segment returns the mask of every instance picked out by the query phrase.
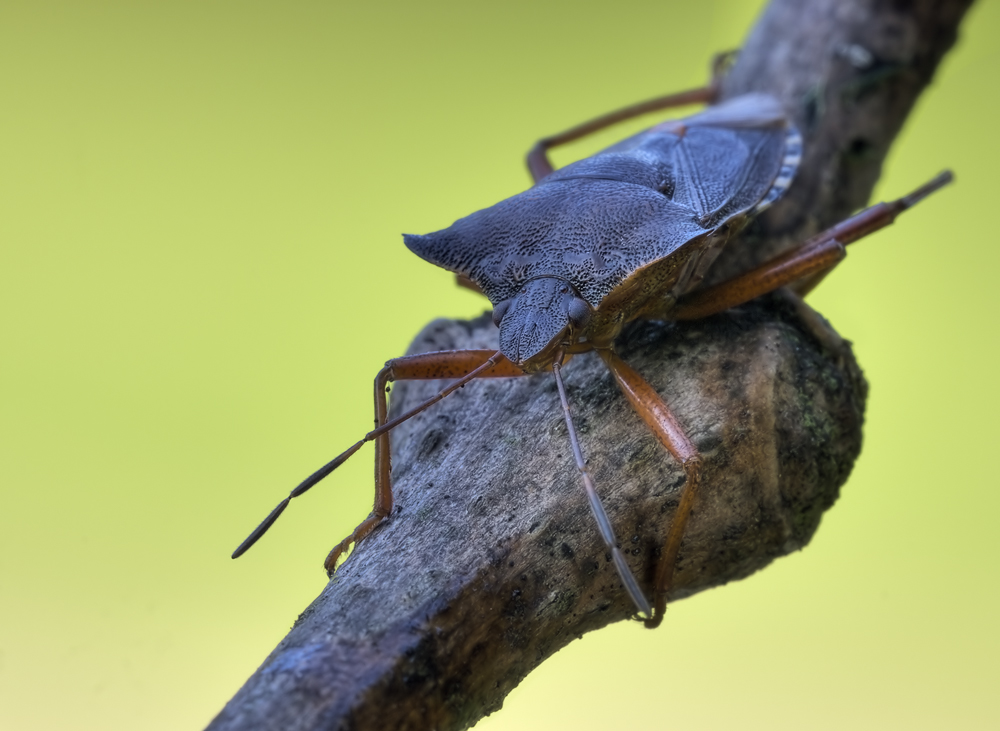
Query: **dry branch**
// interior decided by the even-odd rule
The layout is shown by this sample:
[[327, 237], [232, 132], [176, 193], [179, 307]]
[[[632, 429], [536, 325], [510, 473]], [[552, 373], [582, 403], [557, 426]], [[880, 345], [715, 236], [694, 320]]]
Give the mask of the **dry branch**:
[[[551, 376], [473, 383], [392, 434], [397, 507], [391, 519], [360, 546], [270, 656], [208, 728], [213, 729], [462, 729], [500, 706], [504, 697], [533, 667], [577, 636], [628, 616], [632, 609], [603, 548], [577, 480]], [[680, 555], [675, 599], [747, 575], [808, 541], [847, 476], [860, 447], [865, 384], [847, 345], [810, 310], [779, 294], [717, 317], [685, 325], [636, 324], [620, 339], [620, 351], [666, 399], [706, 458], [702, 492]], [[723, 272], [742, 268], [840, 219], [867, 201], [890, 143], [948, 47], [971, 0], [900, 2], [868, 0], [775, 0], [760, 19], [724, 84], [724, 96], [760, 89], [779, 95], [805, 135], [806, 159], [790, 195], [757, 223], [718, 263]], [[632, 413], [597, 358], [582, 355], [565, 372], [590, 464], [632, 568], [646, 591], [684, 475]], [[482, 317], [472, 322], [437, 321], [419, 335], [410, 351], [496, 346], [496, 329]], [[393, 395], [393, 410], [406, 409], [441, 387], [434, 383], [398, 384]]]

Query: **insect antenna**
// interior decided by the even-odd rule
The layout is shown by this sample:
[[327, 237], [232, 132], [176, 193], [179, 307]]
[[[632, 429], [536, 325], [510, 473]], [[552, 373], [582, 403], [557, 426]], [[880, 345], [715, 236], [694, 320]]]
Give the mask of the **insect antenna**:
[[310, 475], [291, 491], [251, 533], [232, 554], [233, 559], [240, 557], [262, 537], [278, 518], [288, 505], [291, 499], [300, 496], [326, 477], [355, 453], [367, 442], [372, 441], [431, 406], [486, 371], [495, 366], [503, 354], [499, 351], [481, 365], [450, 384], [440, 392], [411, 410], [367, 433], [364, 437], [342, 453]]
[[954, 180], [954, 176], [951, 170], [945, 170], [927, 183], [900, 199], [901, 208], [905, 209], [911, 207], [932, 193], [950, 183]]
[[590, 507], [598, 525], [601, 536], [611, 553], [615, 567], [627, 592], [639, 611], [648, 617], [652, 617], [652, 608], [640, 589], [619, 548], [608, 516], [595, 489], [585, 463], [573, 423], [558, 359], [553, 365], [553, 370], [576, 464], [582, 478]]

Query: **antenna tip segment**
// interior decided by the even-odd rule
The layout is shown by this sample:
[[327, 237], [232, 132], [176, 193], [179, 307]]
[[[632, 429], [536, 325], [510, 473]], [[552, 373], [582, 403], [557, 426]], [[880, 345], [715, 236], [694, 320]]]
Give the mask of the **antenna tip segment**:
[[240, 545], [231, 556], [232, 559], [236, 559], [242, 555], [251, 547], [256, 543], [278, 518], [288, 505], [290, 498], [286, 498], [281, 501], [261, 523]]
[[951, 170], [945, 170], [922, 186], [900, 200], [904, 209], [911, 207], [925, 198], [934, 192], [954, 181], [954, 176]]

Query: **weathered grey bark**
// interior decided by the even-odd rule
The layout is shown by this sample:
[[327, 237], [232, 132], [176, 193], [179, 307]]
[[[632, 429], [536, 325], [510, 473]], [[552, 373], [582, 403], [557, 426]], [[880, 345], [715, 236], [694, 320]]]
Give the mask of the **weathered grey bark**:
[[[723, 82], [723, 98], [751, 91], [766, 91], [779, 97], [804, 136], [804, 157], [799, 175], [782, 201], [752, 224], [738, 242], [733, 242], [713, 268], [712, 279], [719, 281], [767, 259], [844, 218], [866, 204], [877, 181], [888, 150], [942, 58], [956, 40], [959, 22], [973, 0], [773, 0], [748, 37], [736, 63]], [[927, 178], [939, 171], [928, 170]]]
[[[396, 508], [391, 519], [360, 546], [276, 649], [212, 723], [210, 729], [461, 729], [500, 707], [504, 696], [538, 663], [582, 633], [628, 617], [632, 608], [603, 549], [578, 481], [550, 376], [473, 383], [393, 433]], [[809, 310], [777, 295], [718, 317], [683, 325], [637, 324], [619, 341], [620, 353], [662, 393], [706, 458], [703, 487], [679, 560], [675, 599], [747, 575], [808, 541], [843, 483], [859, 450], [865, 385], [847, 346]], [[891, 141], [955, 36], [958, 23], [971, 1], [774, 0], [755, 28], [723, 87], [726, 96], [761, 88], [781, 96], [804, 132], [806, 159], [790, 195], [744, 237], [743, 245], [723, 255], [718, 268], [732, 272], [823, 227], [865, 204]], [[646, 592], [684, 475], [634, 416], [595, 356], [581, 356], [565, 370], [585, 450], [623, 547]], [[436, 321], [417, 338], [412, 351], [496, 346], [496, 330], [483, 318], [472, 322]], [[399, 384], [393, 393], [393, 410], [407, 409], [441, 387], [439, 383]]]

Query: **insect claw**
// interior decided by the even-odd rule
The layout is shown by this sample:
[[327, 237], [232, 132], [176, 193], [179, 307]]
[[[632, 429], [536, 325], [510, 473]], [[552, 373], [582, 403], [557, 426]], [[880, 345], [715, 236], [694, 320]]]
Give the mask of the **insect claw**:
[[646, 618], [642, 620], [646, 628], [651, 629], [657, 628], [662, 622], [664, 615], [662, 611], [658, 614], [651, 614]]

